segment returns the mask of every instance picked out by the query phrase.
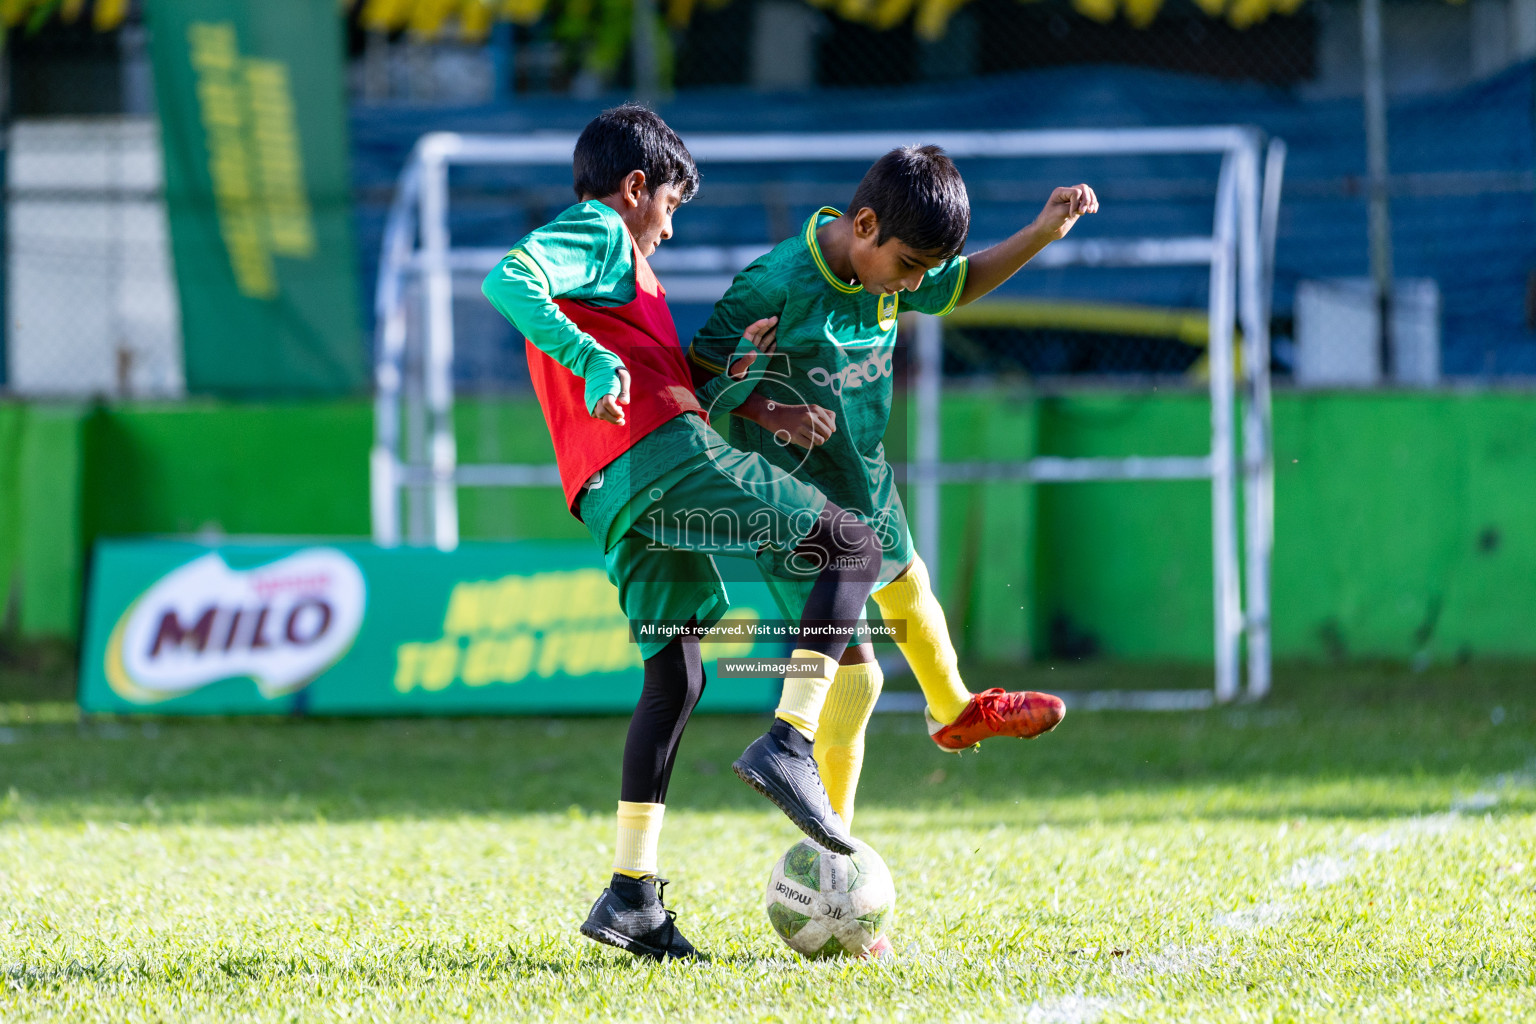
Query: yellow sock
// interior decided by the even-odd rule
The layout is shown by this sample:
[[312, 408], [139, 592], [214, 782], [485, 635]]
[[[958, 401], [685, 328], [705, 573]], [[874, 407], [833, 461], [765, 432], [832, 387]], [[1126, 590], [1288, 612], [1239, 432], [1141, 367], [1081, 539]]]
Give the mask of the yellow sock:
[[657, 874], [659, 837], [665, 810], [665, 804], [622, 801], [618, 802], [617, 825], [617, 840], [614, 867], [616, 873], [636, 878]]
[[957, 718], [971, 697], [960, 676], [956, 653], [950, 638], [943, 611], [932, 591], [926, 567], [920, 558], [916, 558], [901, 578], [874, 592], [873, 597], [885, 620], [905, 620], [905, 640], [897, 644], [909, 664], [923, 692], [931, 714], [939, 723], [948, 724]]
[[807, 739], [814, 740], [823, 705], [837, 667], [836, 660], [814, 651], [803, 649], [794, 649], [791, 656], [796, 659], [818, 660], [822, 664], [819, 673], [805, 676], [785, 676], [780, 703], [774, 716], [790, 724]]
[[883, 685], [883, 675], [877, 662], [839, 666], [828, 693], [815, 739], [814, 755], [832, 806], [846, 824], [851, 825], [855, 807], [855, 798], [864, 756], [866, 727]]

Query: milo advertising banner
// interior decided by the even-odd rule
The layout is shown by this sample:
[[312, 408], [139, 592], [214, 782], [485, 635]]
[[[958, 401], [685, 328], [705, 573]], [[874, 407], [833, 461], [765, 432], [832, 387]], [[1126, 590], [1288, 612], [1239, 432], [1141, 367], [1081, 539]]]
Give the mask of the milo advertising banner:
[[[466, 543], [452, 553], [423, 549], [382, 549], [366, 543], [221, 544], [157, 541], [101, 541], [91, 567], [79, 700], [84, 711], [177, 715], [238, 713], [368, 715], [503, 713], [628, 713], [642, 685], [642, 661], [595, 548], [584, 542]], [[703, 648], [711, 680], [700, 710], [755, 711], [773, 708], [780, 684], [775, 678], [719, 678], [712, 668], [717, 657], [782, 655], [779, 643], [755, 641], [753, 628], [773, 606], [765, 588], [755, 583], [730, 583], [732, 642], [709, 642]]]

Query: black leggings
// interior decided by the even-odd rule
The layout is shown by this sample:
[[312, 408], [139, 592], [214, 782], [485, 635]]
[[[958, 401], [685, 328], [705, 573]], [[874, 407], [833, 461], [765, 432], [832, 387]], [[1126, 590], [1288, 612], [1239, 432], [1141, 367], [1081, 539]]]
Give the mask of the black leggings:
[[[673, 638], [663, 650], [645, 661], [643, 691], [631, 720], [623, 756], [621, 799], [627, 802], [664, 803], [684, 728], [703, 694], [705, 682], [696, 621], [690, 620], [690, 631]], [[848, 645], [880, 569], [881, 546], [875, 531], [844, 510], [829, 502], [795, 553], [800, 570], [819, 574], [808, 598], [801, 621], [803, 626], [832, 627], [801, 638], [796, 646], [839, 660]]]
[[663, 650], [645, 661], [643, 690], [631, 721], [624, 751], [620, 798], [627, 802], [664, 803], [670, 779], [684, 729], [704, 690], [705, 684], [698, 635], [684, 634], [673, 638]]
[[[808, 632], [796, 643], [796, 647], [821, 653], [836, 661], [841, 658], [852, 637], [880, 571], [882, 547], [876, 533], [852, 514], [828, 501], [812, 529], [796, 550], [793, 560], [800, 571], [820, 570], [802, 613], [801, 625]], [[831, 627], [829, 632], [816, 632], [813, 628]]]

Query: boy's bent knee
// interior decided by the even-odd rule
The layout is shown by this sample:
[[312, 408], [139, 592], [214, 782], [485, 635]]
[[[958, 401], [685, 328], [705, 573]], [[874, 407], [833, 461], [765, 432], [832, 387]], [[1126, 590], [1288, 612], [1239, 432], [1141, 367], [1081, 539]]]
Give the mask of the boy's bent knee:
[[878, 571], [882, 549], [878, 536], [873, 529], [853, 513], [829, 503], [821, 513], [799, 550], [812, 551], [821, 556], [824, 566], [854, 571], [855, 575], [868, 575], [872, 580]]
[[872, 528], [852, 513], [839, 509], [832, 522], [832, 535], [839, 550], [847, 554], [879, 554], [880, 548], [878, 537]]

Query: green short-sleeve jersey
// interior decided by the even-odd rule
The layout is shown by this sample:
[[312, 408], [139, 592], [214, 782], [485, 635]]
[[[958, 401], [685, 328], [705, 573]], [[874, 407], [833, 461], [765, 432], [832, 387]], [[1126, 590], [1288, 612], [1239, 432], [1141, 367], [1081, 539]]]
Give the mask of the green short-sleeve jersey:
[[[739, 417], [730, 418], [729, 439], [734, 446], [763, 454], [772, 463], [821, 488], [832, 502], [871, 519], [887, 518], [892, 531], [882, 531], [889, 552], [899, 545], [906, 529], [883, 444], [891, 410], [897, 314], [902, 307], [943, 316], [955, 307], [965, 283], [967, 260], [959, 256], [928, 272], [917, 290], [879, 297], [834, 276], [820, 250], [816, 230], [840, 213], [825, 207], [810, 217], [801, 231], [740, 272], [690, 347], [690, 359], [717, 377], [699, 392], [713, 415], [731, 410], [754, 390], [772, 402], [819, 405], [836, 413], [837, 430], [826, 443], [811, 450], [778, 443], [763, 427]], [[735, 384], [722, 370], [738, 350], [743, 330], [755, 320], [779, 315], [776, 354], [757, 361], [748, 380]]]

